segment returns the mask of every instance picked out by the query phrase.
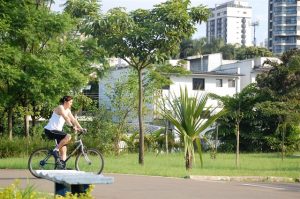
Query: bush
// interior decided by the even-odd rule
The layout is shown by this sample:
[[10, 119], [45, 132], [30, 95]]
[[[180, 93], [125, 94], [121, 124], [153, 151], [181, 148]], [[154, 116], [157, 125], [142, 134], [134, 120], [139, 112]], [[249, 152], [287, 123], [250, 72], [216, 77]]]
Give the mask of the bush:
[[[1, 191], [0, 192], [0, 198], [3, 199], [49, 199], [54, 197], [49, 194], [47, 197], [47, 194], [40, 194], [34, 191], [34, 187], [31, 185], [27, 186], [24, 190], [20, 189], [19, 184], [20, 184], [18, 180], [15, 181], [15, 182]], [[55, 199], [94, 199], [94, 198], [91, 194], [92, 190], [94, 189], [94, 185], [90, 185], [86, 192], [87, 193], [73, 194], [72, 194], [68, 192], [65, 197], [61, 196], [56, 196]]]
[[5, 190], [0, 191], [0, 198], [3, 199], [46, 199], [48, 197], [43, 196], [44, 197], [39, 197], [38, 195], [34, 190], [33, 186], [28, 186], [23, 190], [22, 191], [19, 187], [20, 182], [17, 179], [14, 183], [4, 189]]
[[50, 140], [44, 139], [40, 137], [32, 137], [28, 138], [20, 137], [14, 137], [13, 140], [9, 140], [8, 137], [3, 136], [5, 137], [0, 137], [0, 143], [1, 141], [0, 150], [0, 158], [15, 157], [20, 157], [29, 156], [30, 153], [35, 149], [44, 147], [53, 146], [54, 148], [54, 142]]

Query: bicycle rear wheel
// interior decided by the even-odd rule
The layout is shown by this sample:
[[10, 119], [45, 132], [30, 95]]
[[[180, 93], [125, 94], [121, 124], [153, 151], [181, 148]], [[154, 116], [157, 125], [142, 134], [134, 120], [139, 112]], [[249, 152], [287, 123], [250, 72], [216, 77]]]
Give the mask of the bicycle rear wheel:
[[43, 149], [38, 149], [31, 153], [31, 154], [28, 161], [28, 168], [32, 175], [38, 178], [40, 178], [39, 177], [36, 172], [38, 170], [54, 170], [56, 166], [55, 161], [55, 159], [53, 155], [51, 155], [51, 151], [50, 150], [46, 148], [41, 148]]
[[75, 161], [75, 166], [76, 170], [81, 171], [90, 172], [96, 174], [101, 174], [102, 171], [104, 166], [104, 161], [102, 156], [100, 152], [96, 149], [86, 149], [84, 153], [79, 153]]

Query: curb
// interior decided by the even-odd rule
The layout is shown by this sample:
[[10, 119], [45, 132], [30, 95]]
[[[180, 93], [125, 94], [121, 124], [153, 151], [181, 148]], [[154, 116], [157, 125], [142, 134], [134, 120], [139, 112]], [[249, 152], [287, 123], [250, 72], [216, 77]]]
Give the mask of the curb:
[[188, 177], [193, 180], [206, 181], [225, 181], [244, 182], [272, 182], [276, 183], [280, 182], [287, 183], [291, 183], [300, 182], [300, 177], [299, 179], [295, 179], [287, 177], [283, 177], [265, 176], [267, 177], [259, 176], [196, 176], [192, 175]]

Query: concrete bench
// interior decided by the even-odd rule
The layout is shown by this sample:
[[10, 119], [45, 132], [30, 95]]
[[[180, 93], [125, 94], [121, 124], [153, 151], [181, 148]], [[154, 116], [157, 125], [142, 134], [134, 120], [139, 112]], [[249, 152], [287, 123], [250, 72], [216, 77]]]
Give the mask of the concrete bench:
[[37, 175], [42, 178], [45, 179], [52, 181], [55, 183], [55, 195], [58, 195], [65, 196], [67, 192], [71, 192], [73, 194], [78, 193], [85, 193], [90, 184], [112, 184], [115, 178], [111, 177], [106, 177], [102, 175], [98, 175], [91, 173], [81, 171], [73, 170], [37, 170]]

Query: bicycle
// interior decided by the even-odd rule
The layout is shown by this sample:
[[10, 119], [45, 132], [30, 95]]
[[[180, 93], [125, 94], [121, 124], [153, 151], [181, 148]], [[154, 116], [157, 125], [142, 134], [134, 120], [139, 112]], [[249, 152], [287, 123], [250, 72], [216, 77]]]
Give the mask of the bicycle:
[[[74, 156], [78, 151], [75, 161], [75, 170], [89, 172], [96, 174], [101, 174], [104, 166], [104, 160], [102, 154], [96, 149], [92, 148], [88, 149], [84, 145], [81, 138], [84, 133], [87, 131], [85, 130], [78, 133], [74, 145], [76, 145], [75, 149], [70, 153], [67, 156], [66, 160], [64, 161], [65, 165], [62, 165], [61, 161], [57, 161], [57, 160], [52, 153], [53, 149], [49, 148], [40, 148], [32, 152], [29, 158], [28, 163], [28, 168], [31, 174], [36, 177], [39, 178], [36, 171], [39, 170], [52, 170], [65, 169], [66, 164], [70, 158]], [[56, 146], [58, 141], [55, 140]]]

